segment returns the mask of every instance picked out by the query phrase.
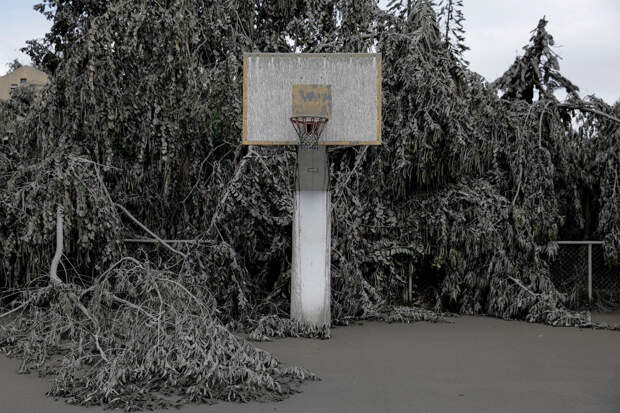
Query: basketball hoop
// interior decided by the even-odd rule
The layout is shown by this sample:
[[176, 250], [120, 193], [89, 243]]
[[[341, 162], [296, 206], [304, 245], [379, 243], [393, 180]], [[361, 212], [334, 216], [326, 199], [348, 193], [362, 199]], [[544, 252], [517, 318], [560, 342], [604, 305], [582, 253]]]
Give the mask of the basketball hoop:
[[300, 146], [305, 149], [311, 149], [315, 150], [318, 149], [318, 143], [321, 135], [328, 120], [328, 117], [318, 116], [292, 116], [290, 120], [299, 138]]
[[[381, 145], [382, 123], [382, 62], [380, 53], [243, 53], [243, 145], [299, 145], [297, 153], [295, 195], [293, 203], [290, 272], [290, 318], [305, 325], [329, 328], [331, 321], [331, 220], [333, 215], [329, 183], [330, 173], [327, 146]], [[293, 125], [297, 138], [291, 132], [287, 117]], [[277, 201], [278, 194], [266, 194]]]

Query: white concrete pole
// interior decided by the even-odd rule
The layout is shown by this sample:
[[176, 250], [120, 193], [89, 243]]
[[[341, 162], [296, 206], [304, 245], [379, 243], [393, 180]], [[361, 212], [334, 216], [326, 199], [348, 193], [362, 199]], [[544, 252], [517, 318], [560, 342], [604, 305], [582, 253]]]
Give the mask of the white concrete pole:
[[291, 318], [307, 324], [318, 326], [330, 325], [330, 259], [331, 247], [330, 208], [330, 195], [328, 189], [328, 167], [326, 147], [321, 145], [317, 150], [298, 148], [297, 179], [295, 198], [295, 207], [293, 223], [291, 288]]
[[588, 299], [590, 305], [592, 302], [592, 243], [589, 243], [588, 246], [588, 281], [587, 279]]

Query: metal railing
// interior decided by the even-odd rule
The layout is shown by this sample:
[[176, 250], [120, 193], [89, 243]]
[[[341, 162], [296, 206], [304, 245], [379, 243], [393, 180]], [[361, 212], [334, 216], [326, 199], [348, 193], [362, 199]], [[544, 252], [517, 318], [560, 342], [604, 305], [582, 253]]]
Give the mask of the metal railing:
[[586, 303], [589, 305], [596, 304], [617, 306], [620, 302], [620, 267], [610, 267], [604, 262], [603, 241], [558, 241], [558, 257], [551, 265], [551, 278], [557, 289], [568, 297], [568, 304], [572, 307], [579, 307]]

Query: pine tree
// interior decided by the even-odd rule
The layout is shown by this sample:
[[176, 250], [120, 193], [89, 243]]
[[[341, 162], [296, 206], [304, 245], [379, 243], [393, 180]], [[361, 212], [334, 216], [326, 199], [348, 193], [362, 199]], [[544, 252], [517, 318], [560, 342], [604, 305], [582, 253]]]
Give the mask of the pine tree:
[[500, 78], [495, 81], [495, 85], [504, 92], [503, 98], [510, 100], [521, 99], [532, 104], [534, 96], [534, 89], [538, 90], [541, 98], [552, 98], [554, 90], [564, 88], [569, 95], [578, 98], [579, 88], [560, 73], [559, 59], [561, 57], [550, 48], [555, 44], [552, 35], [546, 31], [547, 20], [543, 17], [533, 31], [529, 43], [523, 47], [524, 55], [517, 57], [511, 66]]
[[462, 63], [467, 66], [469, 62], [463, 56], [465, 51], [469, 50], [469, 47], [465, 45], [465, 31], [463, 25], [465, 19], [463, 13], [463, 0], [440, 0], [438, 6], [439, 10], [438, 15], [438, 22], [441, 29], [443, 38], [446, 45], [458, 59]]

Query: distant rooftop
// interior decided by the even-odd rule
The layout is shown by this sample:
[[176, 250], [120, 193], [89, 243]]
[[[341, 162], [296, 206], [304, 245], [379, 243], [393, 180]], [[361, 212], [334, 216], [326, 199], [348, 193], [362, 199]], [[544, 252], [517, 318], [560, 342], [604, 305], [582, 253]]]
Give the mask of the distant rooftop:
[[37, 90], [47, 85], [49, 81], [49, 78], [47, 74], [30, 66], [23, 66], [13, 71], [8, 73], [0, 78], [0, 100], [6, 100], [10, 99], [12, 91], [20, 87], [29, 87]]

